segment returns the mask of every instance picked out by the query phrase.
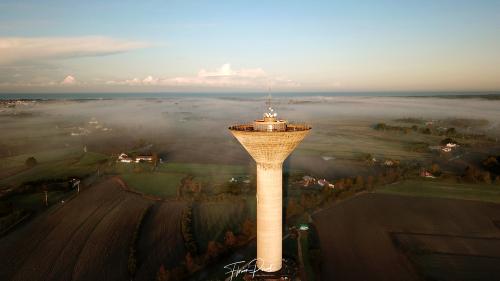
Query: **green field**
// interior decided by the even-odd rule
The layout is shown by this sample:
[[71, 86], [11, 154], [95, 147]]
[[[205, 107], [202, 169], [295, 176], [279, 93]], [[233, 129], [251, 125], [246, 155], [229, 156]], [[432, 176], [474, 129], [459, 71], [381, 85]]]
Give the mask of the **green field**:
[[438, 179], [420, 179], [418, 180], [408, 180], [389, 185], [376, 189], [376, 193], [384, 193], [413, 196], [432, 197], [459, 199], [473, 200], [491, 202], [500, 203], [500, 186], [496, 185], [482, 183], [478, 184], [456, 183], [439, 181]]
[[[339, 159], [358, 160], [359, 156], [368, 153], [372, 155], [376, 158], [388, 158], [402, 160], [409, 159], [413, 160], [418, 159], [425, 159], [431, 156], [427, 151], [423, 153], [412, 151], [411, 147], [416, 143], [426, 143], [430, 145], [434, 145], [438, 144], [442, 137], [433, 135], [428, 135], [412, 132], [406, 134], [397, 132], [393, 132], [377, 131], [372, 128], [372, 122], [361, 120], [351, 121], [343, 120], [329, 124], [317, 124], [319, 131], [313, 131], [308, 141], [301, 144], [294, 153], [295, 156], [311, 156], [332, 155]], [[334, 128], [335, 133], [331, 133]]]
[[48, 150], [40, 152], [26, 154], [22, 154], [10, 157], [2, 158], [0, 160], [0, 168], [5, 169], [9, 168], [13, 168], [25, 165], [26, 158], [33, 157], [40, 163], [46, 163], [55, 161], [63, 159], [72, 158], [80, 156], [83, 152], [79, 149], [69, 148], [62, 148], [60, 149]]
[[208, 164], [186, 163], [166, 163], [158, 166], [157, 171], [172, 173], [179, 173], [191, 175], [196, 179], [202, 182], [209, 183], [217, 183], [226, 182], [232, 177], [240, 176], [244, 175], [249, 174], [248, 167], [240, 165], [230, 165]]
[[179, 187], [181, 179], [186, 176], [185, 174], [173, 173], [145, 172], [143, 173], [135, 173], [121, 174], [120, 176], [127, 184], [131, 188], [137, 191], [142, 193], [165, 198], [171, 197], [175, 197], [177, 194], [177, 188]]
[[231, 177], [243, 176], [247, 174], [247, 167], [243, 166], [233, 165], [202, 164], [186, 163], [170, 163], [160, 164], [155, 169], [150, 163], [117, 163], [107, 171], [119, 175], [126, 182], [128, 186], [137, 191], [143, 193], [166, 198], [176, 196], [178, 188], [182, 179], [187, 176], [193, 176], [195, 181], [201, 182], [204, 185], [215, 185], [228, 182]]
[[[31, 168], [25, 170], [0, 180], [0, 187], [9, 186], [18, 186], [24, 183], [35, 181], [52, 180], [65, 180], [69, 177], [83, 177], [97, 171], [97, 167], [104, 161], [106, 161], [108, 157], [102, 154], [89, 152], [82, 154], [69, 151], [60, 152], [53, 155], [40, 158], [46, 161], [39, 161], [37, 165]], [[23, 161], [21, 165], [25, 165]], [[46, 159], [53, 159], [50, 161]]]

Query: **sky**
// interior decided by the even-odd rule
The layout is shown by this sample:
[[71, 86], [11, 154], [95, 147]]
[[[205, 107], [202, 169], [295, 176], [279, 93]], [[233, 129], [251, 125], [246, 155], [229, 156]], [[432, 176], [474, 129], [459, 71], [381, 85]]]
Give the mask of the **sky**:
[[291, 92], [403, 91], [500, 91], [500, 1], [395, 1], [127, 1], [46, 1], [0, 0], [0, 93], [31, 92], [265, 92], [270, 91]]

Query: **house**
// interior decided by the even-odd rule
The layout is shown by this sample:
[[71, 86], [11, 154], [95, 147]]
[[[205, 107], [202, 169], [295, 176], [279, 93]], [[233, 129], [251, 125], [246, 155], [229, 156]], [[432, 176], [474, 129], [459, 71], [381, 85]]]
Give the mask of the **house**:
[[149, 155], [140, 155], [136, 157], [135, 160], [136, 163], [143, 162], [152, 162], [153, 160], [153, 156]]
[[133, 159], [126, 154], [125, 153], [121, 153], [118, 158], [117, 162], [128, 163], [130, 163], [134, 161]]
[[444, 152], [451, 152], [452, 150], [452, 148], [450, 147], [445, 146], [444, 148], [443, 146], [441, 150]]
[[431, 178], [435, 178], [435, 176], [433, 174], [426, 170], [422, 170], [420, 174], [421, 177]]
[[384, 163], [384, 165], [389, 167], [394, 165], [394, 162], [391, 160], [385, 160]]
[[308, 224], [300, 224], [299, 226], [299, 230], [304, 231], [310, 230], [309, 229], [309, 228]]
[[447, 142], [446, 147], [453, 148], [457, 147], [458, 145], [455, 143], [448, 143]]
[[236, 180], [233, 176], [229, 181], [231, 183], [237, 183], [238, 182], [237, 179]]
[[334, 184], [332, 184], [325, 179], [320, 179], [317, 181], [318, 185], [319, 185], [323, 187], [323, 186], [327, 186], [332, 189], [335, 187]]
[[330, 183], [325, 179], [320, 179], [317, 181], [318, 185], [323, 186], [327, 185], [328, 184]]
[[305, 175], [302, 179], [303, 186], [306, 187], [310, 185], [310, 184], [314, 184], [316, 181], [316, 179], [310, 176]]

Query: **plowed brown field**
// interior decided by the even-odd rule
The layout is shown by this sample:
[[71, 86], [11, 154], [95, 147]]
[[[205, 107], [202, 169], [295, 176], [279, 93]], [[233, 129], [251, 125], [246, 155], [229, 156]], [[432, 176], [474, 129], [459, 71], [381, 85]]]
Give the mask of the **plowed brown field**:
[[[417, 254], [415, 260], [424, 266], [415, 266], [394, 241], [398, 240], [400, 244], [408, 244], [410, 248], [432, 254], [458, 255], [466, 261], [460, 269], [463, 273], [456, 274], [457, 280], [468, 280], [465, 276], [473, 273], [479, 267], [475, 266], [478, 255], [500, 260], [500, 235], [500, 230], [494, 224], [500, 217], [500, 204], [461, 200], [402, 196], [381, 194], [362, 194], [318, 212], [312, 216], [319, 234], [322, 256], [322, 280], [418, 280], [425, 276], [431, 276], [437, 280], [451, 280], [440, 276], [448, 276], [444, 273], [454, 272], [454, 259], [449, 259], [445, 261]], [[492, 273], [499, 271], [492, 268], [486, 268], [481, 270]]]

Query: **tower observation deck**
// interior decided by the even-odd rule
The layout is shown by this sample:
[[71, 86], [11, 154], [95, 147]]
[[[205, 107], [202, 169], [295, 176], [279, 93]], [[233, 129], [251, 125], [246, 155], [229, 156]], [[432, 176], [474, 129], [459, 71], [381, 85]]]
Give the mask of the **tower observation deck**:
[[261, 270], [267, 272], [274, 272], [280, 270], [282, 266], [282, 165], [284, 161], [310, 131], [311, 127], [304, 124], [298, 125], [290, 124], [286, 121], [278, 119], [273, 109], [269, 106], [269, 111], [260, 119], [248, 124], [241, 124], [228, 127], [231, 132], [257, 163], [257, 267]]

